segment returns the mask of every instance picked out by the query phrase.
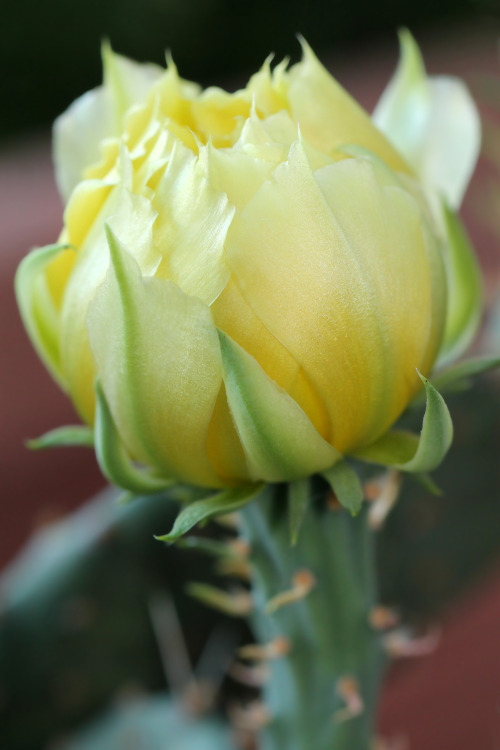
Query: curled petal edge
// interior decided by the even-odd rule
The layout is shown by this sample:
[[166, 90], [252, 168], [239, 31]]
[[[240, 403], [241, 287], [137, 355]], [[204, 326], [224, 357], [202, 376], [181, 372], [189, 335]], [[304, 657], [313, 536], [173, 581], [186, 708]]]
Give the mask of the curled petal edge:
[[444, 458], [450, 447], [453, 437], [453, 426], [449, 411], [443, 398], [433, 385], [422, 375], [418, 373], [424, 385], [426, 397], [426, 407], [420, 437], [406, 431], [392, 431], [385, 434], [371, 445], [357, 451], [353, 453], [353, 457], [367, 462], [390, 466], [405, 472], [412, 473], [425, 474], [437, 468]]
[[103, 390], [99, 380], [96, 380], [95, 387], [96, 396], [95, 443], [95, 450], [98, 463], [105, 477], [114, 484], [136, 494], [149, 494], [159, 492], [173, 485], [173, 480], [153, 476], [145, 470], [138, 469], [128, 455], [122, 443], [114, 422]]

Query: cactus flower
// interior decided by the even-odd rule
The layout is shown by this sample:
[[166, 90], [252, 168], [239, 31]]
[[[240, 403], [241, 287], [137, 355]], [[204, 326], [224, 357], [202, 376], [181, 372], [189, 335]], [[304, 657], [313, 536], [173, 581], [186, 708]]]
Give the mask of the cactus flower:
[[[69, 395], [83, 421], [92, 427], [100, 413], [113, 425], [120, 450], [135, 464], [144, 464], [153, 477], [208, 487], [232, 487], [259, 481], [288, 481], [329, 469], [343, 455], [361, 453], [384, 436], [422, 385], [418, 372], [428, 376], [444, 347], [455, 344], [471, 316], [447, 338], [451, 300], [456, 311], [454, 244], [446, 213], [435, 210], [445, 198], [426, 161], [425, 181], [420, 177], [417, 160], [405, 154], [404, 139], [383, 134], [363, 109], [338, 85], [304, 42], [302, 61], [291, 67], [266, 63], [245, 88], [230, 94], [216, 87], [204, 90], [180, 77], [171, 60], [166, 69], [136, 64], [104, 49], [104, 85], [78, 100], [55, 124], [55, 153], [57, 180], [66, 205], [59, 243], [32, 252], [21, 265], [17, 281], [19, 305], [29, 335], [50, 372]], [[453, 139], [455, 112], [442, 125], [443, 139]], [[471, 170], [460, 168], [460, 153], [456, 156], [457, 179], [466, 180]], [[459, 105], [474, 114], [472, 102], [464, 99]], [[450, 183], [451, 158], [447, 158], [446, 184]], [[454, 197], [466, 186], [454, 183]]]

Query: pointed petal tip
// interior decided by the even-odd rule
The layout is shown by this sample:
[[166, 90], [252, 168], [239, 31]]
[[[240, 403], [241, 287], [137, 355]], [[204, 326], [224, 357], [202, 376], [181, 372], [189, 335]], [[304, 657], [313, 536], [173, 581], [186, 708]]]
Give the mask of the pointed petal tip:
[[297, 33], [297, 38], [301, 46], [302, 51], [303, 55], [303, 59], [308, 58], [314, 60], [318, 60], [312, 48], [308, 42], [305, 38], [301, 33]]

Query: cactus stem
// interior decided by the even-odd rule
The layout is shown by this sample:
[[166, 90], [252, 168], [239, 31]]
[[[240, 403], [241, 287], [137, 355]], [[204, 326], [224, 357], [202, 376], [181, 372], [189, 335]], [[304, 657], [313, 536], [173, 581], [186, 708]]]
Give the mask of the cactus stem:
[[332, 513], [328, 506], [328, 487], [322, 479], [314, 478], [309, 483], [310, 498], [295, 544], [291, 544], [288, 517], [287, 493], [282, 485], [273, 485], [241, 510], [241, 530], [251, 546], [252, 593], [255, 604], [252, 619], [255, 633], [266, 655], [268, 647], [278, 636], [292, 647], [278, 658], [266, 661], [270, 674], [262, 689], [263, 698], [274, 720], [260, 730], [259, 750], [373, 750], [375, 713], [379, 683], [386, 656], [382, 644], [382, 634], [370, 624], [370, 615], [376, 606], [374, 536], [368, 524], [368, 506], [363, 507], [355, 518], [344, 509]]
[[201, 716], [214, 709], [219, 686], [213, 682], [206, 679], [192, 679], [186, 686], [181, 698], [181, 703], [185, 712], [190, 716], [195, 717]]
[[192, 667], [183, 633], [174, 601], [171, 596], [156, 592], [149, 600], [149, 612], [153, 629], [158, 646], [166, 679], [174, 696], [181, 696], [192, 678]]
[[276, 595], [269, 600], [265, 608], [266, 614], [271, 615], [283, 607], [297, 602], [305, 598], [311, 591], [314, 587], [316, 583], [314, 576], [310, 571], [304, 569], [298, 571], [294, 576], [292, 582], [292, 588]]

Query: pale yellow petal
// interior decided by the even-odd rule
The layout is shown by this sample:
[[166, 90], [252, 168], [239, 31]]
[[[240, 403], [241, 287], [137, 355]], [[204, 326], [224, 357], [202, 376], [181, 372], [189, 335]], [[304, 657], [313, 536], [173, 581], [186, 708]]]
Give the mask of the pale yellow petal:
[[218, 476], [230, 483], [236, 484], [251, 481], [251, 477], [244, 452], [231, 415], [227, 401], [226, 391], [223, 384], [219, 393], [208, 429], [207, 438], [207, 455]]
[[270, 161], [265, 158], [264, 149], [260, 149], [258, 155], [251, 154], [244, 149], [216, 149], [210, 144], [200, 149], [200, 168], [214, 190], [226, 194], [230, 202], [237, 210], [241, 210], [248, 202], [262, 184], [271, 174], [276, 165], [274, 161]]
[[[247, 88], [254, 98], [257, 109], [265, 116], [287, 108], [288, 102], [287, 103], [286, 88], [281, 83], [279, 76], [271, 71], [272, 55], [266, 59], [260, 70], [250, 78]], [[286, 67], [287, 61], [284, 62]]]
[[303, 60], [292, 68], [289, 73], [288, 97], [290, 115], [299, 123], [303, 136], [321, 151], [330, 154], [343, 145], [353, 143], [369, 149], [386, 161], [396, 171], [410, 172], [409, 168], [396, 150], [372, 122], [369, 116], [362, 108], [335, 80], [318, 60], [309, 46], [303, 42]]
[[67, 201], [73, 189], [83, 177], [85, 168], [100, 160], [100, 145], [104, 139], [118, 136], [121, 130], [123, 115], [133, 103], [143, 101], [154, 82], [161, 76], [162, 70], [158, 66], [150, 64], [139, 64], [122, 56], [113, 53], [108, 44], [103, 46], [104, 82], [102, 86], [88, 92], [78, 99], [55, 121], [53, 136], [53, 152], [57, 183], [63, 200]]
[[226, 287], [211, 309], [217, 327], [226, 333], [261, 364], [268, 376], [290, 394], [293, 399], [307, 415], [320, 435], [325, 438], [329, 437], [328, 419], [324, 408], [307, 377], [305, 372], [291, 354], [269, 331], [251, 308], [243, 296], [234, 279], [231, 279]]
[[401, 57], [397, 70], [378, 103], [373, 115], [374, 121], [398, 149], [415, 171], [426, 188], [440, 196], [455, 210], [459, 208], [479, 155], [481, 136], [481, 126], [478, 111], [464, 82], [457, 78], [446, 76], [428, 77], [418, 46], [409, 32], [405, 30], [400, 33]]
[[340, 457], [337, 451], [321, 437], [305, 414], [285, 390], [279, 387], [264, 371], [256, 360], [224, 333], [220, 333], [223, 376], [229, 405], [246, 457], [252, 477], [255, 481], [281, 482], [302, 478], [331, 467]]
[[227, 254], [235, 279], [247, 303], [274, 337], [288, 350], [303, 369], [329, 415], [331, 443], [342, 452], [372, 437], [395, 419], [416, 386], [416, 367], [421, 364], [431, 330], [430, 272], [417, 203], [399, 188], [381, 188], [369, 163], [349, 159], [318, 170], [321, 189], [299, 143], [291, 151], [289, 162], [279, 167], [242, 213], [236, 216], [228, 236]]
[[[77, 258], [65, 289], [61, 312], [61, 325], [60, 340], [62, 365], [76, 408], [85, 421], [92, 423], [94, 416], [94, 366], [90, 351], [85, 323], [88, 305], [99, 285], [103, 280], [109, 265], [109, 253], [103, 224], [106, 220], [132, 250], [144, 273], [152, 273], [159, 262], [153, 246], [152, 228], [156, 215], [149, 201], [144, 197], [134, 195], [121, 184], [111, 189], [105, 188], [107, 197], [102, 201], [102, 187], [90, 181], [79, 186], [77, 195], [82, 201], [82, 210], [74, 215], [70, 209], [67, 215], [69, 241], [78, 248]], [[93, 220], [89, 227], [79, 222], [84, 212], [85, 191], [89, 191], [87, 198], [90, 205], [95, 200], [101, 206], [96, 215], [94, 206], [88, 211]], [[97, 198], [92, 195], [93, 189], [98, 193]]]
[[227, 231], [234, 213], [234, 208], [229, 202], [225, 193], [215, 189], [203, 174], [196, 156], [177, 142], [162, 176], [156, 186], [152, 204], [158, 215], [154, 228], [154, 243], [163, 257], [157, 272], [158, 276], [172, 280], [187, 294], [196, 296], [207, 304], [211, 304], [218, 296], [229, 279], [229, 270], [226, 263], [224, 245]]
[[90, 339], [98, 373], [119, 433], [133, 456], [145, 460], [165, 474], [186, 482], [214, 487], [222, 485], [207, 457], [206, 444], [208, 429], [222, 381], [220, 353], [217, 333], [208, 307], [196, 298], [187, 296], [174, 284], [167, 280], [141, 277], [139, 266], [110, 232], [109, 238], [112, 263], [104, 282], [90, 304], [87, 319]]

